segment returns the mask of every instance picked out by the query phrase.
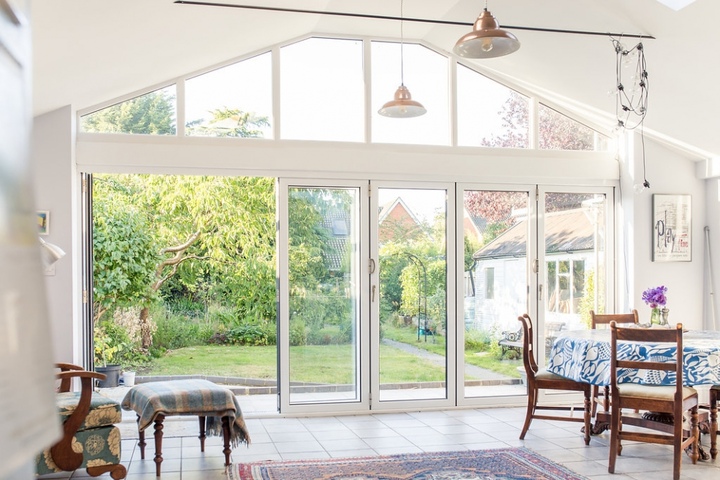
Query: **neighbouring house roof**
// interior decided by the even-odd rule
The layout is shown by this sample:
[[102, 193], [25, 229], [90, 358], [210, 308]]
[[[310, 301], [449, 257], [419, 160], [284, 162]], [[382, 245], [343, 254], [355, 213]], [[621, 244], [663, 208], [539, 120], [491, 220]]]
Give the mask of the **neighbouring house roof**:
[[422, 232], [422, 223], [404, 202], [401, 197], [396, 197], [395, 199], [379, 207], [379, 217], [378, 221], [379, 229], [379, 237], [382, 242], [393, 240], [407, 239], [409, 237], [415, 237]]
[[[550, 253], [575, 252], [593, 250], [594, 246], [594, 227], [582, 208], [545, 214], [545, 252]], [[526, 255], [527, 233], [527, 218], [519, 221], [502, 234], [475, 253], [472, 258], [480, 260], [493, 258], [512, 257], [522, 257]]]
[[327, 267], [331, 271], [337, 271], [341, 270], [345, 256], [350, 233], [350, 223], [349, 213], [343, 210], [333, 210], [327, 212], [323, 218], [321, 226], [329, 232], [329, 238], [327, 242], [327, 249], [323, 252]]

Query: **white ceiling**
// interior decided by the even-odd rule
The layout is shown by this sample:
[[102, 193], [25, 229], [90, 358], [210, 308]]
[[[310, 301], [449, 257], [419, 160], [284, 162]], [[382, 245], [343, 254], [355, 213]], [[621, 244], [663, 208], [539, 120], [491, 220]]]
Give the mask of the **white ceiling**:
[[[34, 113], [38, 115], [66, 105], [82, 109], [278, 43], [313, 33], [399, 38], [399, 25], [397, 21], [174, 4], [172, 0], [33, 0], [31, 14], [34, 56]], [[720, 29], [716, 28], [720, 7], [718, 0], [697, 0], [677, 11], [655, 0], [488, 0], [488, 8], [502, 25], [651, 35], [657, 38], [644, 40], [650, 86], [645, 132], [680, 146], [698, 158], [720, 156], [720, 134], [714, 112], [720, 112], [720, 98], [716, 87], [720, 74]], [[615, 84], [615, 53], [608, 37], [539, 32], [511, 29], [521, 41], [521, 50], [506, 57], [472, 61], [476, 66], [507, 78], [578, 111], [591, 112], [610, 128], [614, 125], [615, 101], [608, 93]], [[400, 0], [224, 0], [229, 3], [297, 9], [399, 16]], [[485, 5], [481, 0], [404, 0], [404, 16], [472, 23]], [[470, 27], [404, 22], [405, 40], [418, 40], [447, 52]], [[632, 48], [639, 40], [627, 38], [622, 43]]]

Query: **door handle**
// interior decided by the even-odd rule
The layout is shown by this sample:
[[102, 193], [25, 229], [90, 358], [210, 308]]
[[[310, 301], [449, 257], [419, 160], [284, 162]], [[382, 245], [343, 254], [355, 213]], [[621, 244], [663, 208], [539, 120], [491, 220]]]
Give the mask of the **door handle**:
[[376, 285], [373, 285], [371, 291], [371, 302], [374, 302], [375, 300]]
[[538, 289], [538, 300], [541, 301], [543, 300], [543, 285], [541, 284], [539, 284]]

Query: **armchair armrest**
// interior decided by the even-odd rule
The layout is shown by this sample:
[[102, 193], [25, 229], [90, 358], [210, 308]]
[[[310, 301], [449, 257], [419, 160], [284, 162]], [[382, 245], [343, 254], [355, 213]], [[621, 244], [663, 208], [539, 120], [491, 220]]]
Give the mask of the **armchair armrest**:
[[[79, 371], [84, 371], [84, 368], [80, 366], [68, 363], [56, 363], [55, 367], [61, 370], [61, 372], [64, 372], [72, 370]], [[60, 392], [66, 392], [70, 391], [71, 383], [71, 378], [63, 378], [57, 391]]]
[[83, 454], [76, 452], [72, 449], [72, 440], [89, 412], [91, 399], [93, 392], [93, 385], [94, 379], [104, 380], [105, 375], [100, 373], [82, 370], [68, 369], [57, 374], [57, 378], [61, 380], [61, 387], [66, 384], [68, 390], [72, 378], [77, 377], [81, 379], [81, 387], [80, 398], [77, 406], [73, 412], [63, 424], [63, 438], [50, 449], [53, 458], [57, 466], [64, 470], [69, 471], [77, 469], [81, 464], [83, 460]]

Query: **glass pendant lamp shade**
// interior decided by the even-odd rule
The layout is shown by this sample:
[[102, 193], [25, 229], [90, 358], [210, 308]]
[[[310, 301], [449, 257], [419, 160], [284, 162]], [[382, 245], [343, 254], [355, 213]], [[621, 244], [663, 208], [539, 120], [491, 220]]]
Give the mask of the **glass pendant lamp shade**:
[[425, 107], [419, 102], [412, 100], [410, 92], [405, 86], [401, 84], [396, 91], [394, 95], [394, 99], [384, 104], [378, 112], [382, 116], [394, 118], [408, 118], [420, 116], [426, 113]]
[[499, 24], [493, 15], [485, 8], [478, 17], [471, 32], [465, 35], [458, 40], [454, 48], [454, 52], [461, 57], [470, 58], [492, 58], [506, 55], [517, 51], [520, 47], [520, 41], [511, 33], [499, 28]]

